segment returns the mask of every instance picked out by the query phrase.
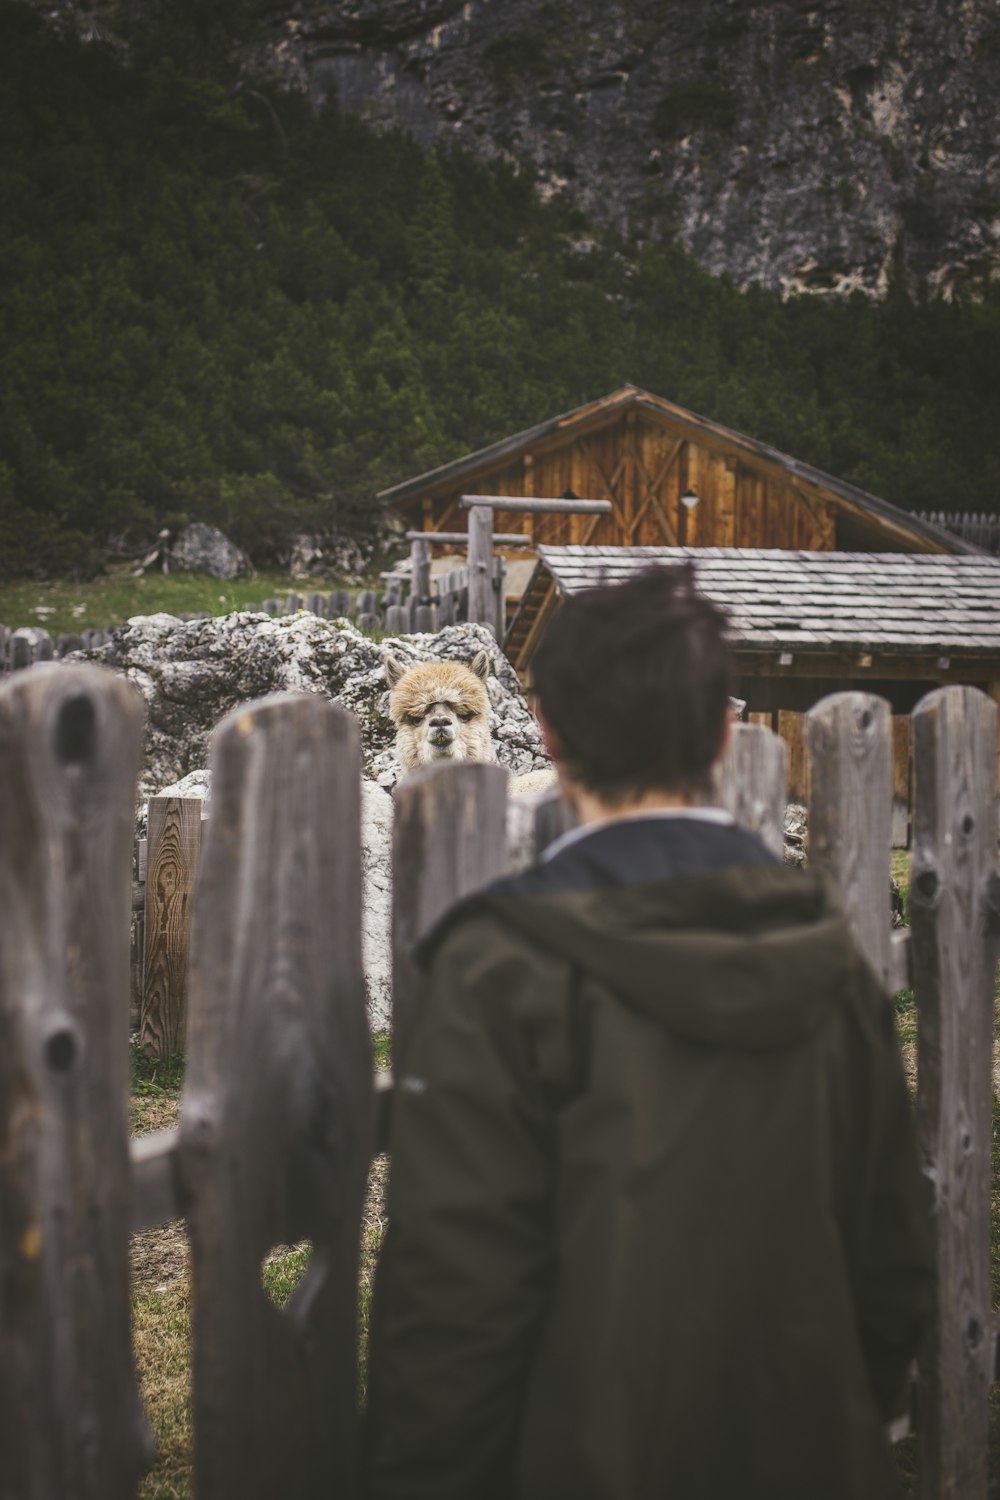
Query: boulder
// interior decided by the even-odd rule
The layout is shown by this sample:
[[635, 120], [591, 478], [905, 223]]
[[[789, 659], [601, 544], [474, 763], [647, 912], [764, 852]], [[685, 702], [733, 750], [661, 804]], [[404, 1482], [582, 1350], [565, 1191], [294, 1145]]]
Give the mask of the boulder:
[[386, 712], [385, 656], [390, 653], [407, 665], [424, 659], [470, 660], [480, 648], [488, 650], [493, 670], [488, 682], [496, 759], [516, 776], [543, 769], [547, 764], [539, 731], [513, 671], [490, 632], [480, 625], [457, 625], [432, 634], [372, 640], [345, 621], [326, 620], [309, 613], [278, 617], [238, 612], [222, 617], [184, 622], [165, 614], [133, 618], [114, 631], [109, 642], [95, 651], [72, 653], [66, 660], [95, 660], [121, 671], [142, 692], [148, 711], [147, 751], [140, 783], [143, 798], [207, 764], [209, 736], [214, 725], [235, 706], [276, 691], [297, 690], [323, 693], [354, 713], [360, 723], [364, 776], [390, 791], [401, 774], [393, 751], [394, 731]]
[[184, 527], [169, 548], [169, 567], [175, 570], [201, 572], [224, 580], [253, 575], [254, 569], [248, 555], [233, 543], [217, 528], [195, 522]]

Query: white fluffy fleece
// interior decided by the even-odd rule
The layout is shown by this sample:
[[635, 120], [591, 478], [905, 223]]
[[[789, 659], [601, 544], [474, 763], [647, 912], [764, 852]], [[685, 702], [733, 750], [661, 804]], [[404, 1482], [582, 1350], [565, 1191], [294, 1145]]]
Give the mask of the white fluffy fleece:
[[386, 657], [385, 672], [390, 689], [388, 709], [396, 728], [396, 752], [405, 773], [423, 765], [450, 760], [491, 761], [495, 759], [489, 724], [489, 699], [484, 682], [491, 668], [488, 653], [480, 650], [469, 665], [445, 661], [424, 662], [407, 669], [393, 656]]

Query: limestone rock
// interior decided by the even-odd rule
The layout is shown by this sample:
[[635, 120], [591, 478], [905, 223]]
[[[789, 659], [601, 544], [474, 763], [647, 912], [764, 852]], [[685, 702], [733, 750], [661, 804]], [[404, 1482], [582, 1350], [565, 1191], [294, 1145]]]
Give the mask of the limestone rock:
[[133, 618], [113, 632], [109, 643], [95, 651], [72, 653], [66, 660], [98, 660], [122, 672], [142, 692], [148, 711], [147, 752], [139, 786], [144, 797], [208, 763], [208, 738], [214, 725], [234, 707], [273, 692], [295, 690], [322, 693], [356, 714], [361, 728], [364, 774], [390, 791], [401, 774], [393, 752], [394, 730], [386, 712], [385, 655], [391, 653], [407, 665], [422, 659], [470, 660], [480, 648], [488, 650], [494, 670], [488, 681], [496, 759], [516, 776], [547, 766], [538, 728], [514, 674], [490, 632], [479, 626], [458, 624], [435, 634], [398, 637], [377, 643], [344, 621], [329, 621], [308, 613], [275, 617], [238, 612], [219, 618], [183, 622], [164, 614]]
[[169, 564], [172, 570], [201, 572], [217, 578], [228, 580], [252, 575], [254, 571], [250, 558], [243, 550], [236, 546], [217, 528], [196, 522], [185, 526], [174, 541], [169, 550]]

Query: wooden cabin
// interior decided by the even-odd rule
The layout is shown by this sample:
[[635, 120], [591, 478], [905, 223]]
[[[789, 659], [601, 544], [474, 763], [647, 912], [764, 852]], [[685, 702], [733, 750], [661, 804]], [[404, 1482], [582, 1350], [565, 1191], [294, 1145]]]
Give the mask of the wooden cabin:
[[467, 516], [458, 503], [464, 493], [554, 498], [609, 499], [613, 510], [606, 516], [529, 515], [496, 511], [493, 526], [499, 532], [523, 532], [539, 545], [674, 546], [964, 553], [978, 550], [928, 522], [761, 443], [629, 384], [618, 391], [391, 488], [380, 497], [412, 528], [433, 531], [465, 530]]

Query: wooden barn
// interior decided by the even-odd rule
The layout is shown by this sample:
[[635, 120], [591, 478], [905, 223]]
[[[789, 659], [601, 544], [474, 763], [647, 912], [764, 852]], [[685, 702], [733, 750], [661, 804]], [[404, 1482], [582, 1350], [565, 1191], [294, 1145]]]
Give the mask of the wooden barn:
[[618, 391], [391, 488], [380, 497], [414, 529], [445, 532], [466, 529], [466, 515], [458, 503], [464, 493], [554, 498], [607, 499], [613, 504], [611, 514], [573, 516], [495, 512], [495, 530], [528, 534], [536, 544], [772, 548], [830, 551], [974, 552], [978, 550], [921, 519], [776, 450], [629, 384]]

